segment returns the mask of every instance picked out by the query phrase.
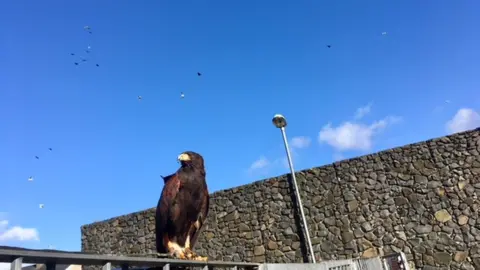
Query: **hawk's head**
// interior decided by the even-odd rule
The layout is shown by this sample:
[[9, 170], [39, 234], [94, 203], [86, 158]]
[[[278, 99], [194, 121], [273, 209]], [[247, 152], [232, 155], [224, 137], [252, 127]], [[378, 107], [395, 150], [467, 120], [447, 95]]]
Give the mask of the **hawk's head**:
[[178, 160], [181, 164], [182, 167], [192, 166], [197, 168], [199, 169], [203, 169], [204, 167], [204, 162], [203, 157], [199, 154], [195, 152], [191, 151], [186, 151], [184, 152], [178, 156]]

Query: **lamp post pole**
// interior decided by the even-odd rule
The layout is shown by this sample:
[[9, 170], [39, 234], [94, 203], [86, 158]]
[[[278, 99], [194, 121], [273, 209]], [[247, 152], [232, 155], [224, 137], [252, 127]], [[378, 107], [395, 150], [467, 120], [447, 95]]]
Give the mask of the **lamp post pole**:
[[287, 124], [286, 120], [284, 116], [277, 113], [272, 120], [274, 125], [281, 130], [282, 135], [286, 152], [292, 179], [294, 186], [295, 196], [299, 207], [305, 235], [306, 237], [307, 244], [311, 259], [312, 263], [316, 263], [316, 261], [311, 241], [307, 223], [304, 212], [300, 194], [297, 183], [294, 169], [290, 152], [287, 138], [285, 128]]

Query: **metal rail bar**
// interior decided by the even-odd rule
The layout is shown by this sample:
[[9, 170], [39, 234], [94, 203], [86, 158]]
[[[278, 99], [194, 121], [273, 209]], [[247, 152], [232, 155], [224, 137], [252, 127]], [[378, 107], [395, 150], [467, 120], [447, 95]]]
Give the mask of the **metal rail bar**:
[[182, 260], [153, 258], [124, 256], [120, 256], [93, 254], [62, 252], [33, 250], [27, 249], [22, 249], [0, 248], [0, 262], [4, 262], [11, 263], [11, 270], [21, 270], [22, 263], [61, 264], [94, 265], [99, 265], [103, 266], [102, 270], [111, 270], [111, 265], [121, 265], [124, 269], [129, 266], [166, 267], [163, 269], [168, 269], [168, 266], [180, 266], [203, 267], [207, 266], [211, 267], [230, 268], [258, 269], [260, 265], [256, 263], [236, 262], [208, 261], [208, 262]]
[[22, 266], [22, 258], [15, 258], [15, 259], [11, 261], [11, 265], [10, 269], [13, 270], [21, 270]]

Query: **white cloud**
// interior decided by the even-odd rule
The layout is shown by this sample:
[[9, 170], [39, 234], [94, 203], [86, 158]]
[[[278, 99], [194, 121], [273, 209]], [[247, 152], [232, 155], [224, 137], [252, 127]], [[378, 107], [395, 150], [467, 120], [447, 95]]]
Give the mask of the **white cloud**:
[[[300, 156], [297, 149], [301, 149], [309, 147], [311, 143], [311, 138], [306, 136], [298, 136], [292, 138], [289, 143], [291, 158], [294, 160], [292, 161], [295, 165], [300, 158]], [[288, 159], [286, 153], [282, 150], [281, 155], [281, 156], [273, 160], [273, 162], [269, 162], [268, 166], [271, 167], [275, 167], [275, 168], [279, 166], [283, 167], [285, 169], [290, 169]], [[283, 144], [282, 147], [283, 149]]]
[[251, 170], [255, 170], [262, 169], [266, 167], [270, 164], [269, 160], [266, 157], [262, 156], [260, 158], [251, 164], [250, 169]]
[[364, 124], [354, 123], [347, 121], [337, 127], [332, 127], [331, 123], [324, 126], [319, 133], [318, 139], [320, 143], [326, 143], [333, 147], [338, 151], [353, 150], [370, 150], [372, 146], [372, 142], [373, 136], [390, 125], [400, 121], [400, 117], [390, 116], [375, 122], [368, 126]]
[[370, 113], [372, 105], [373, 105], [372, 102], [371, 102], [366, 105], [366, 106], [358, 108], [356, 111], [354, 118], [358, 120], [362, 118], [366, 115]]
[[0, 220], [0, 231], [7, 227], [9, 222], [7, 221], [9, 220]]
[[268, 175], [276, 163], [276, 161], [272, 162], [264, 156], [262, 155], [255, 161], [254, 161], [246, 171], [247, 174], [252, 177], [255, 176], [255, 177], [264, 176]]
[[453, 118], [446, 123], [446, 128], [447, 132], [451, 133], [455, 133], [473, 129], [480, 127], [480, 114], [472, 109], [468, 108], [461, 108], [456, 113]]
[[294, 137], [291, 139], [290, 146], [293, 148], [297, 148], [299, 149], [306, 148], [311, 144], [311, 140], [309, 137], [303, 136], [297, 136], [299, 137]]
[[[253, 174], [251, 173], [255, 172], [255, 175], [263, 175], [267, 174], [272, 171], [270, 170], [278, 169], [281, 167], [285, 169], [289, 169], [289, 166], [288, 159], [285, 153], [283, 152], [281, 157], [276, 158], [271, 160], [268, 159], [264, 156], [262, 156], [254, 162], [251, 165], [248, 170], [248, 173]], [[298, 156], [299, 156], [296, 152], [294, 148], [292, 148], [290, 152], [292, 158], [295, 165], [295, 161], [298, 161]]]
[[37, 229], [33, 228], [24, 228], [19, 226], [15, 226], [8, 228], [9, 221], [5, 220], [1, 220], [3, 221], [0, 221], [0, 242], [15, 241], [39, 241], [39, 235]]

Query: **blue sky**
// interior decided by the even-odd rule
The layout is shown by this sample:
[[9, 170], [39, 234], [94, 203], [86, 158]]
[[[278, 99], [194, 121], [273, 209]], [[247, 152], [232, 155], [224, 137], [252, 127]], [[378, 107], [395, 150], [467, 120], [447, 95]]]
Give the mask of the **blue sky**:
[[[288, 172], [280, 132], [271, 125], [273, 114], [282, 113], [288, 118], [287, 133], [292, 142], [296, 170], [327, 164], [339, 159], [352, 157], [480, 126], [480, 76], [480, 35], [478, 31], [480, 3], [473, 1], [296, 1], [58, 1], [4, 1], [1, 8], [0, 77], [0, 179], [1, 183], [0, 210], [0, 243], [44, 249], [51, 245], [59, 249], [80, 250], [80, 225], [156, 206], [162, 187], [162, 176], [177, 170], [176, 156], [184, 150], [193, 150], [202, 154], [206, 160], [208, 188], [213, 192]], [[91, 58], [76, 67], [70, 54], [84, 51], [91, 46]], [[92, 35], [84, 31], [84, 26], [91, 26]]]

